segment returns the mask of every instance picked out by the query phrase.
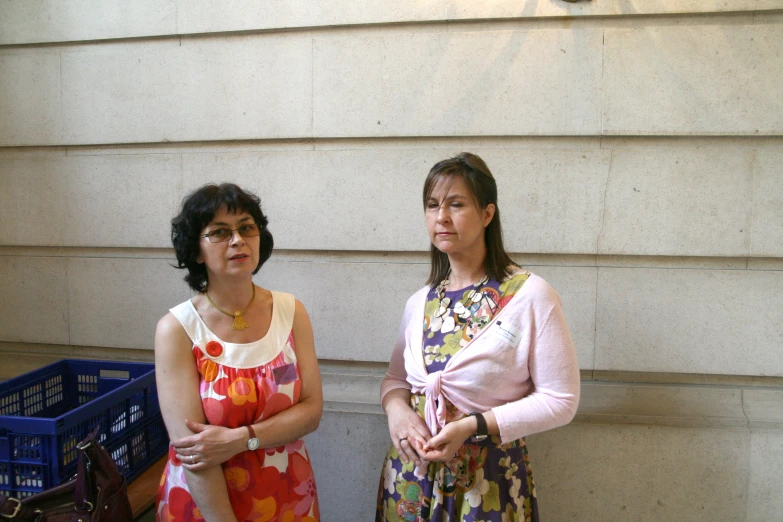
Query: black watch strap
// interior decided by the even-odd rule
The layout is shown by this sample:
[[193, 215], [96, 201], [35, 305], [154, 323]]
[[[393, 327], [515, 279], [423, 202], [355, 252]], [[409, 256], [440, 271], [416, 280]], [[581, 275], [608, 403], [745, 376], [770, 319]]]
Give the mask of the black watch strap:
[[477, 427], [476, 431], [474, 435], [474, 439], [480, 440], [488, 436], [488, 429], [486, 421], [482, 413], [471, 413], [470, 416], [475, 416], [477, 423]]

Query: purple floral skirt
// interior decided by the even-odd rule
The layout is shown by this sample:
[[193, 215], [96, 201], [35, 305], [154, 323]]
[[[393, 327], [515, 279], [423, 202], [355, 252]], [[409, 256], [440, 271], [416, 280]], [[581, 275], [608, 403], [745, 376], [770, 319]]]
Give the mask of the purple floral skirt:
[[[375, 522], [423, 522], [427, 521], [450, 522], [535, 522], [539, 521], [535, 488], [524, 438], [501, 446], [499, 437], [493, 436], [479, 443], [467, 443], [462, 446], [453, 460], [446, 462], [433, 462], [416, 469], [413, 463], [404, 464], [392, 445], [386, 456], [379, 487]], [[423, 401], [420, 401], [416, 410], [423, 409]]]

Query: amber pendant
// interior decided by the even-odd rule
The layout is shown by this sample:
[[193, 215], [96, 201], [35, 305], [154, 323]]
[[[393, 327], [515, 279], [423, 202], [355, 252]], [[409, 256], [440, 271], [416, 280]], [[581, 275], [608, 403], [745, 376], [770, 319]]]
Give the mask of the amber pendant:
[[232, 324], [232, 329], [239, 331], [246, 329], [250, 326], [245, 320], [241, 312], [234, 312], [234, 320]]

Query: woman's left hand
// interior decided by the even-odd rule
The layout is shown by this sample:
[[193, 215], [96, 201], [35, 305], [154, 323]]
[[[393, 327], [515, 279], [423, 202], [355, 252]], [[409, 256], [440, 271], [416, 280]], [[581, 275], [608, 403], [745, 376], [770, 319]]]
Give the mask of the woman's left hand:
[[177, 457], [182, 463], [185, 468], [191, 471], [202, 471], [221, 464], [245, 449], [239, 445], [242, 439], [237, 437], [236, 430], [219, 426], [207, 425], [190, 421], [186, 419], [185, 424], [194, 434], [170, 442], [175, 449]]
[[438, 461], [443, 462], [452, 460], [466, 440], [476, 432], [475, 419], [468, 417], [446, 424], [440, 432], [428, 440], [423, 448], [423, 458], [427, 461]]

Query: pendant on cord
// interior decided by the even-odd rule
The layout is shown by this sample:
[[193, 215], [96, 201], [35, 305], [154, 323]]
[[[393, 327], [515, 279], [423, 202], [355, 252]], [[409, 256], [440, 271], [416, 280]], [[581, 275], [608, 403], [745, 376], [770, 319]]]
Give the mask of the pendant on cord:
[[250, 326], [245, 320], [241, 312], [234, 312], [234, 320], [232, 324], [232, 330], [242, 331]]

